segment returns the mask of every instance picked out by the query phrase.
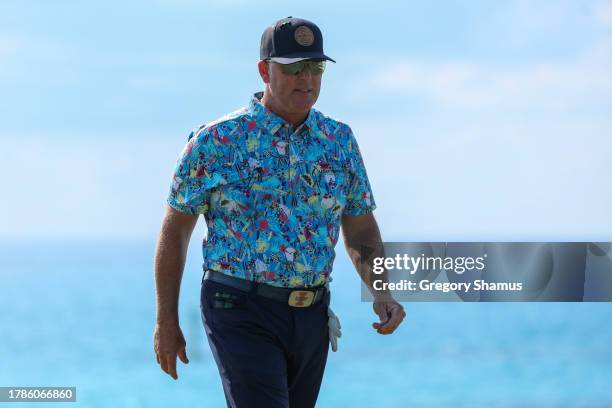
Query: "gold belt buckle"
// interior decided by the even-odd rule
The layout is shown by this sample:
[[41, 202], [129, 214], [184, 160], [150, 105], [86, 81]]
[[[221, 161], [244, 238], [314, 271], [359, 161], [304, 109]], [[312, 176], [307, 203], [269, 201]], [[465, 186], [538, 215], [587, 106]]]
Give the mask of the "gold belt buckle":
[[307, 307], [312, 305], [315, 296], [315, 292], [311, 291], [299, 290], [293, 290], [290, 294], [288, 301], [288, 305], [295, 307]]

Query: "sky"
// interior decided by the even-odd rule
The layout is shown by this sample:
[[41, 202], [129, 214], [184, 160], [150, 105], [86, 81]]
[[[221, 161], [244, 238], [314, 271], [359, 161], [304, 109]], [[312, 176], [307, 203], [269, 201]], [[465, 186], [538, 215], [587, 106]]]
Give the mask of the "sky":
[[[610, 179], [612, 165], [612, 0], [555, 0], [334, 2], [157, 0], [124, 2], [30, 1], [0, 1], [0, 181], [3, 188], [0, 203], [0, 240], [156, 240], [175, 161], [191, 129], [247, 104], [252, 93], [263, 89], [256, 67], [261, 33], [271, 22], [290, 15], [314, 20], [323, 31], [325, 52], [338, 62], [328, 65], [316, 109], [351, 126], [359, 142], [378, 207], [375, 212], [384, 240], [404, 241], [612, 241], [612, 195]], [[195, 236], [199, 240], [204, 230], [201, 221]]]

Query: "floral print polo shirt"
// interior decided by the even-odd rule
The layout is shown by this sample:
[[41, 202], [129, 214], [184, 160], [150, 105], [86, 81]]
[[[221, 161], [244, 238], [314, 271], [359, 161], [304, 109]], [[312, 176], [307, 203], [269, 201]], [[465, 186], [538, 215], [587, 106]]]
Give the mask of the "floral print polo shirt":
[[204, 268], [245, 279], [281, 287], [309, 287], [323, 285], [329, 281], [335, 254], [334, 248], [338, 240], [342, 215], [359, 215], [372, 212], [376, 207], [364, 164], [355, 138], [349, 126], [312, 109], [304, 122], [296, 128], [268, 109], [260, 101], [262, 95], [261, 91], [254, 95], [248, 106], [192, 131], [188, 142], [178, 158], [167, 202], [176, 210], [189, 214], [203, 214], [209, 231], [203, 243]]

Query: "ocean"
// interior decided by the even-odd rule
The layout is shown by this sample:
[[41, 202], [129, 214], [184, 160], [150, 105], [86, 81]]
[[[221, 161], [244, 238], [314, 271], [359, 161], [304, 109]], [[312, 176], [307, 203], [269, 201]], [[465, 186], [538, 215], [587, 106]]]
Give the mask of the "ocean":
[[[361, 302], [359, 280], [340, 244], [332, 282], [332, 306], [342, 322], [343, 337], [339, 340], [339, 352], [330, 354], [317, 407], [393, 408], [508, 407], [612, 407], [612, 304], [603, 303], [404, 303], [407, 315], [401, 327], [392, 336], [379, 336], [370, 325], [376, 320], [370, 303]], [[78, 402], [60, 404], [71, 407], [225, 407], [220, 380], [203, 331], [200, 313], [201, 253], [196, 240], [192, 241], [179, 301], [181, 325], [187, 342], [188, 366], [178, 362], [178, 382], [162, 372], [155, 360], [152, 337], [155, 319], [153, 268], [154, 243], [126, 242], [16, 242], [0, 244], [0, 386], [76, 386]]]

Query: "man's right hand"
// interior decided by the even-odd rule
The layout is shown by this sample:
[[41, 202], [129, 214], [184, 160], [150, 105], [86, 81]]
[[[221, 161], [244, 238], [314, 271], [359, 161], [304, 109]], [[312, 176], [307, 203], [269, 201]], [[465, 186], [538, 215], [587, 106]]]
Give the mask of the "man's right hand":
[[154, 335], [154, 349], [158, 363], [162, 369], [176, 380], [178, 377], [176, 371], [176, 355], [187, 365], [188, 361], [185, 349], [186, 343], [178, 322], [178, 309], [180, 285], [190, 238], [198, 219], [198, 215], [185, 214], [178, 211], [166, 204], [166, 208], [159, 239], [157, 244], [154, 264], [155, 272], [156, 303], [157, 307], [156, 324]]
[[186, 352], [186, 343], [182, 332], [177, 322], [168, 324], [162, 323], [158, 323], [155, 328], [154, 337], [154, 350], [156, 354], [157, 362], [161, 367], [163, 371], [167, 373], [176, 380], [178, 377], [176, 369], [176, 361], [177, 355], [184, 364], [189, 364]]

